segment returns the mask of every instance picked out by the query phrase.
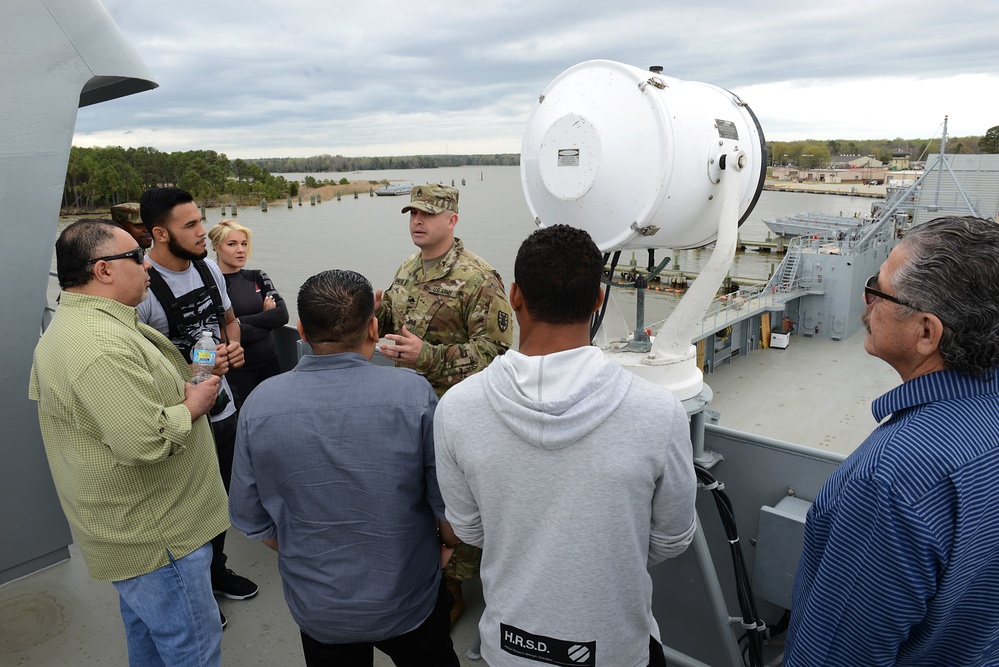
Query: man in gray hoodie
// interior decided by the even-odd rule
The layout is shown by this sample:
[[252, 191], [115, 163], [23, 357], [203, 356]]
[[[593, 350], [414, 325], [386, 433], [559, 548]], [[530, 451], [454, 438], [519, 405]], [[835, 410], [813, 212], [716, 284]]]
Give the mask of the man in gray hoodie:
[[605, 360], [601, 351], [590, 345], [590, 317], [601, 305], [602, 255], [587, 233], [561, 224], [534, 232], [520, 247], [509, 298], [520, 327], [519, 351], [500, 356], [482, 372], [459, 383], [440, 400], [435, 417], [437, 475], [451, 525], [460, 540], [483, 548], [481, 576], [486, 606], [479, 625], [483, 658], [494, 667], [546, 664], [633, 667], [664, 664], [658, 627], [651, 611], [652, 583], [646, 567], [684, 552], [695, 531], [695, 482], [687, 417], [680, 403], [671, 393]]

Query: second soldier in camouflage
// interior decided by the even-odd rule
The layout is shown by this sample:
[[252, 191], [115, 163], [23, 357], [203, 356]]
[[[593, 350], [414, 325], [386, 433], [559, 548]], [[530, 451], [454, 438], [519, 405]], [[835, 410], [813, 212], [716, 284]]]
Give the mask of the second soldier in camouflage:
[[123, 203], [112, 206], [110, 210], [112, 222], [130, 234], [142, 248], [148, 250], [152, 245], [152, 236], [140, 218], [140, 203]]

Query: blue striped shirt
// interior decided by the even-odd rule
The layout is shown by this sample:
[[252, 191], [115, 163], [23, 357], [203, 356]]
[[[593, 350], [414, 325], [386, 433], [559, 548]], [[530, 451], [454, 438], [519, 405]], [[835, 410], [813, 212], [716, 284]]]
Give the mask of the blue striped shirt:
[[807, 516], [804, 550], [795, 581], [785, 660], [787, 666], [959, 665], [963, 667], [999, 664], [999, 379], [976, 380], [951, 371], [941, 371], [912, 379], [875, 400], [871, 408], [876, 419], [885, 420], [827, 480]]

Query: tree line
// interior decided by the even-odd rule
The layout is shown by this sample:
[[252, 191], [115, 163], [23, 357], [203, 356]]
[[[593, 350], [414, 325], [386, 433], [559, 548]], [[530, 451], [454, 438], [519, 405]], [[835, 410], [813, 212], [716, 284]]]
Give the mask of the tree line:
[[452, 154], [374, 157], [349, 157], [327, 154], [304, 157], [263, 158], [251, 160], [257, 165], [274, 173], [314, 173], [345, 172], [396, 169], [415, 169], [445, 167], [478, 166], [516, 166], [520, 164], [520, 154], [501, 154], [455, 155]]
[[[319, 173], [390, 169], [408, 169], [473, 165], [518, 165], [518, 154], [367, 157], [350, 157], [325, 155], [302, 158], [229, 159], [225, 154], [210, 150], [163, 152], [151, 147], [127, 148], [116, 146], [86, 148], [73, 146], [70, 153], [61, 207], [66, 211], [94, 211], [108, 208], [116, 204], [137, 200], [144, 190], [171, 184], [191, 192], [198, 202], [209, 206], [225, 203], [252, 204], [264, 199], [272, 200], [299, 195], [299, 184], [274, 173]], [[342, 182], [346, 179], [311, 179], [307, 186], [316, 187], [322, 184]]]
[[109, 208], [115, 204], [138, 200], [144, 190], [158, 186], [173, 185], [191, 192], [198, 202], [207, 205], [231, 202], [243, 203], [298, 195], [298, 182], [288, 182], [283, 176], [275, 176], [253, 163], [241, 159], [231, 160], [224, 154], [209, 150], [188, 151], [167, 153], [150, 147], [124, 148], [115, 146], [87, 148], [73, 146], [70, 153], [61, 207], [70, 211], [91, 211]]
[[[940, 152], [940, 139], [908, 139], [897, 138], [873, 140], [810, 140], [786, 142], [768, 142], [769, 162], [774, 166], [790, 164], [802, 168], [811, 169], [827, 167], [833, 157], [848, 156], [871, 156], [885, 164], [890, 164], [893, 152], [901, 151], [909, 153], [911, 161], [925, 160], [928, 155]], [[953, 154], [999, 153], [999, 126], [993, 126], [982, 136], [948, 137], [946, 153]]]

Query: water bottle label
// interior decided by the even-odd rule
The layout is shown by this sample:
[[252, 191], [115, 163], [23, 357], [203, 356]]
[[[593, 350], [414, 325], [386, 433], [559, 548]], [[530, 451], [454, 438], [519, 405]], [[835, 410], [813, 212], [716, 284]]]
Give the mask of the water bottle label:
[[209, 364], [215, 366], [216, 350], [209, 350], [199, 349], [192, 352], [192, 362], [195, 364]]

